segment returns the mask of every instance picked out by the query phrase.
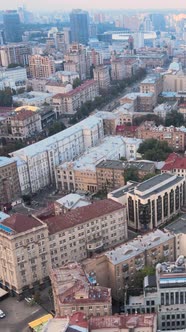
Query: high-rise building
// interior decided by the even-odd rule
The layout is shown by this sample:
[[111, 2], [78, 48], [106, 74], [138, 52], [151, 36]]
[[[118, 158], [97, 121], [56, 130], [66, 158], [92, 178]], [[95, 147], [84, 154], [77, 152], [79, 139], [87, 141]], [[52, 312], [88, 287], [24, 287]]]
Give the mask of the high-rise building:
[[5, 36], [6, 42], [18, 42], [22, 41], [21, 28], [20, 18], [19, 15], [16, 10], [7, 10], [9, 11], [5, 11], [3, 15], [3, 20], [5, 32]]
[[78, 9], [74, 10], [73, 10], [70, 15], [70, 20], [71, 32], [72, 42], [76, 42], [84, 44], [86, 44], [88, 43], [89, 35], [89, 17], [88, 12]]
[[47, 78], [53, 74], [55, 73], [55, 68], [54, 61], [52, 57], [37, 55], [33, 55], [29, 57], [29, 64], [30, 74], [32, 78]]
[[4, 67], [6, 67], [10, 64], [14, 63], [15, 64], [23, 65], [24, 66], [28, 65], [28, 58], [30, 54], [31, 56], [31, 47], [26, 43], [16, 43], [14, 44], [10, 44], [0, 47], [0, 65]]

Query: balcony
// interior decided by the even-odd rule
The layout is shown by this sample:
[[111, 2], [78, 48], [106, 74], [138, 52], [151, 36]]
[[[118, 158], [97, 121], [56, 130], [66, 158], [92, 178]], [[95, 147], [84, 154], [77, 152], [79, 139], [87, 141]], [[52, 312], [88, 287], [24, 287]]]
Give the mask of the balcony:
[[98, 251], [96, 250], [102, 249], [103, 245], [103, 241], [101, 237], [94, 239], [88, 242], [87, 245], [87, 250], [91, 252]]

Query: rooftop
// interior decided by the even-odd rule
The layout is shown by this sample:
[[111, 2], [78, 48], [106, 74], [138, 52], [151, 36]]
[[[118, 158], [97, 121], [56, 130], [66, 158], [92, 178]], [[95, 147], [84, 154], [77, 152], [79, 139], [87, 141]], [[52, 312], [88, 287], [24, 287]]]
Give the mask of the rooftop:
[[126, 183], [128, 184], [124, 186], [109, 193], [110, 196], [117, 198], [119, 198], [123, 196], [132, 189], [139, 183], [131, 181]]
[[119, 315], [99, 317], [91, 317], [90, 320], [90, 330], [94, 330], [99, 329], [97, 330], [103, 329], [107, 331], [109, 329], [133, 329], [138, 328], [153, 327], [155, 324], [156, 318], [156, 314], [132, 314], [130, 315], [126, 314], [122, 314], [124, 315]]
[[18, 121], [23, 121], [29, 118], [34, 116], [34, 112], [31, 110], [21, 109], [23, 110], [21, 110], [11, 117], [11, 120]]
[[152, 75], [154, 76], [149, 76], [144, 79], [141, 83], [142, 84], [155, 84], [160, 77], [156, 75]]
[[91, 204], [91, 202], [86, 200], [85, 196], [82, 196], [78, 194], [74, 193], [71, 193], [55, 201], [59, 204], [63, 206], [68, 209], [73, 209], [79, 207], [86, 206]]
[[42, 214], [38, 215], [38, 218], [42, 220], [48, 225], [49, 231], [50, 234], [54, 234], [61, 231], [78, 225], [84, 223], [88, 221], [96, 218], [100, 218], [101, 216], [106, 215], [113, 212], [124, 208], [121, 204], [114, 201], [110, 199], [106, 199], [104, 200], [96, 201], [90, 205], [77, 208], [60, 215], [54, 216], [53, 215], [45, 217], [46, 216], [42, 216]]
[[145, 250], [151, 249], [160, 245], [171, 239], [175, 238], [174, 237], [170, 232], [165, 232], [161, 230], [157, 229], [157, 230], [138, 236], [132, 240], [126, 243], [115, 248], [114, 250], [108, 251], [105, 254], [112, 263], [112, 264], [116, 265], [121, 263], [138, 255], [145, 252]]
[[15, 161], [11, 159], [13, 158], [11, 158], [0, 156], [0, 167], [3, 167], [8, 165], [14, 162]]
[[30, 216], [23, 215], [19, 213], [16, 213], [10, 217], [3, 220], [0, 225], [0, 232], [2, 231], [7, 233], [10, 235], [11, 235], [28, 231], [35, 227], [40, 227], [44, 224], [42, 222], [35, 219], [34, 217]]
[[131, 168], [135, 168], [140, 171], [151, 172], [153, 167], [154, 170], [154, 164], [153, 162], [149, 163], [151, 162], [133, 161], [126, 162], [128, 161], [114, 160], [102, 160], [98, 165], [97, 163], [96, 168], [101, 168], [114, 169], [123, 170]]
[[186, 214], [183, 214], [182, 216], [172, 223], [166, 226], [166, 229], [171, 232], [175, 234], [182, 234], [180, 233], [186, 234]]
[[165, 161], [165, 163], [162, 169], [160, 170], [165, 171], [173, 171], [175, 169], [179, 169], [177, 170], [185, 169], [186, 171], [186, 156], [183, 157], [179, 155], [176, 153], [171, 153]]
[[98, 286], [92, 286], [89, 281], [81, 265], [77, 263], [71, 263], [57, 269], [53, 269], [51, 273], [51, 280], [55, 288], [58, 300], [62, 305], [62, 303], [67, 304], [71, 303], [76, 304], [87, 303], [107, 302], [111, 302], [110, 289], [104, 287]]
[[94, 84], [96, 84], [96, 81], [92, 80], [88, 80], [76, 88], [66, 93], [60, 93], [53, 96], [54, 99], [60, 99], [64, 97], [69, 97], [74, 95], [82, 91], [88, 87]]

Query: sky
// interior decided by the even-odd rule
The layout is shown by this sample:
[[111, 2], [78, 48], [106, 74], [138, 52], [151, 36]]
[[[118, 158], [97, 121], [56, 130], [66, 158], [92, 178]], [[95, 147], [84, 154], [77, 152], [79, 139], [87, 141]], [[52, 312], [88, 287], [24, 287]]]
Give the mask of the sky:
[[[159, 0], [23, 0], [25, 5], [26, 5], [27, 9], [32, 10], [42, 10], [40, 9], [49, 10], [68, 10], [73, 8], [92, 9], [151, 9], [155, 9], [159, 8], [164, 9], [177, 9], [179, 8], [186, 9], [186, 0], [163, 0], [165, 1]], [[4, 1], [0, 1], [0, 10], [9, 9], [16, 9], [17, 6], [21, 4], [20, 0], [8, 0]]]

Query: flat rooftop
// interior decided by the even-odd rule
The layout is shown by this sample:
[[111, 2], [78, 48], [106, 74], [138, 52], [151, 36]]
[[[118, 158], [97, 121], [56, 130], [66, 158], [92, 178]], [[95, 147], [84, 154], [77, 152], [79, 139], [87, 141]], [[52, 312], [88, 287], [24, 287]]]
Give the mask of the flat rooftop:
[[149, 249], [151, 249], [160, 245], [164, 243], [169, 240], [175, 238], [173, 237], [175, 236], [168, 232], [164, 232], [158, 229], [156, 230], [148, 233], [138, 237], [122, 245], [121, 245], [110, 251], [107, 251], [105, 254], [112, 263], [112, 264], [116, 265], [121, 263], [138, 255]]
[[152, 162], [143, 162], [133, 161], [129, 162], [118, 160], [102, 160], [98, 165], [97, 163], [96, 168], [100, 168], [113, 169], [123, 170], [131, 168], [135, 168], [140, 171], [150, 172], [154, 167], [154, 163]]
[[12, 163], [15, 162], [15, 161], [10, 158], [6, 157], [0, 156], [0, 167], [3, 167]]
[[166, 229], [169, 231], [174, 233], [175, 234], [179, 234], [181, 233], [186, 234], [186, 214], [183, 214], [182, 216], [172, 223], [166, 226]]

